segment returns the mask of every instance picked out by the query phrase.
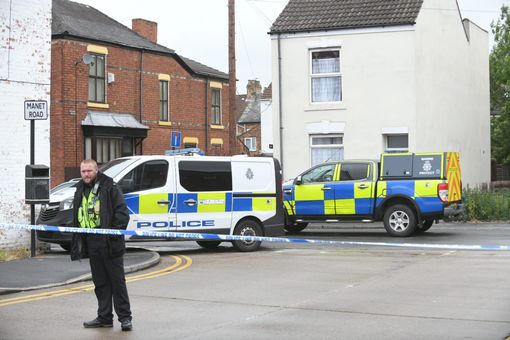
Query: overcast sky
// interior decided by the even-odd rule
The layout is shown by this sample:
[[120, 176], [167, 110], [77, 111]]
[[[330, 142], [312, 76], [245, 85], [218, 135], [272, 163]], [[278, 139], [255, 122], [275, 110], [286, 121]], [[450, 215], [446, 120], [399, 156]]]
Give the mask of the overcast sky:
[[[158, 23], [158, 43], [175, 50], [179, 54], [228, 73], [228, 5], [228, 0], [73, 0], [92, 6], [125, 25], [131, 28], [131, 18], [144, 18]], [[271, 25], [285, 6], [289, 0], [236, 0], [236, 42], [237, 76], [238, 80], [237, 91], [241, 94], [246, 93], [246, 86], [248, 79], [258, 79], [265, 88], [271, 81], [271, 60], [270, 39], [267, 33]], [[499, 17], [502, 4], [510, 5], [510, 0], [458, 0], [462, 15], [489, 32], [491, 22]]]

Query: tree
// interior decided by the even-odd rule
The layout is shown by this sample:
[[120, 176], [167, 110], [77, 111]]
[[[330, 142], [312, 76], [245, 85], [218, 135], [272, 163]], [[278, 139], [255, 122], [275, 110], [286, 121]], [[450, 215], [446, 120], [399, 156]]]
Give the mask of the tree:
[[492, 31], [494, 35], [495, 44], [490, 54], [490, 83], [491, 111], [500, 115], [493, 119], [491, 123], [491, 148], [492, 156], [499, 164], [510, 164], [510, 15], [509, 8], [503, 4], [501, 10], [501, 14], [499, 19], [491, 24]]

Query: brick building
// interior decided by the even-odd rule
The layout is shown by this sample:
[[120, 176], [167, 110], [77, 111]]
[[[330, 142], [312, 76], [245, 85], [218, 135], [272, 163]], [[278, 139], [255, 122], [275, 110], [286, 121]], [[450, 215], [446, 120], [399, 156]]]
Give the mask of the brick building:
[[271, 112], [272, 100], [272, 88], [271, 84], [263, 90], [259, 80], [248, 80], [247, 95], [237, 95], [238, 102], [236, 106], [238, 118], [236, 132], [237, 139], [239, 143], [239, 149], [242, 153], [254, 156], [259, 155], [272, 155], [272, 149], [269, 148], [269, 144], [272, 144], [272, 124], [267, 127], [267, 122], [272, 122]]
[[171, 131], [180, 131], [182, 147], [199, 147], [208, 155], [229, 155], [229, 114], [228, 75], [212, 68], [179, 55], [173, 50], [157, 44], [157, 23], [141, 19], [133, 19], [132, 30], [92, 7], [65, 0], [53, 0], [51, 88], [51, 168], [52, 186], [74, 177], [79, 177], [79, 162], [85, 158], [95, 158], [100, 164], [118, 157], [136, 154], [162, 154], [170, 148]]

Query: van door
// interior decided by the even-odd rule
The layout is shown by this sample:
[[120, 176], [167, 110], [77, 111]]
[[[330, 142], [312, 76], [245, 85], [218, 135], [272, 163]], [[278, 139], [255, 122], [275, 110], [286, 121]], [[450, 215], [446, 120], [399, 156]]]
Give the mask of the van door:
[[294, 207], [296, 216], [331, 215], [335, 215], [335, 200], [333, 186], [333, 180], [337, 163], [327, 163], [315, 167], [302, 174], [299, 181], [294, 185]]
[[152, 159], [139, 164], [124, 176], [118, 183], [124, 194], [126, 203], [130, 214], [130, 221], [127, 229], [136, 229], [144, 231], [175, 231], [176, 222], [176, 197], [174, 168], [172, 160], [158, 159]]
[[368, 217], [372, 215], [374, 200], [375, 181], [371, 163], [365, 162], [344, 162], [340, 164], [339, 177], [334, 185], [335, 204], [336, 214], [346, 216], [355, 216], [357, 217], [364, 216]]
[[180, 158], [176, 160], [176, 171], [178, 179], [177, 188], [178, 192], [177, 205], [177, 230], [187, 232], [230, 233], [232, 214], [232, 171], [230, 159], [223, 160], [219, 159], [212, 160], [201, 158]]

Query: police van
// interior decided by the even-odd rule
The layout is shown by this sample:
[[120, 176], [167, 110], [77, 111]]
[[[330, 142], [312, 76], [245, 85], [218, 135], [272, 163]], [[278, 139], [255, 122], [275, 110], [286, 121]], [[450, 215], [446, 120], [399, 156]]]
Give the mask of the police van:
[[[130, 215], [127, 230], [185, 232], [223, 234], [249, 236], [279, 236], [284, 234], [284, 215], [282, 199], [281, 172], [279, 162], [274, 158], [237, 156], [227, 157], [201, 156], [133, 156], [112, 160], [101, 167], [100, 171], [113, 178], [124, 194], [125, 199]], [[72, 203], [76, 187], [72, 185], [50, 195], [50, 203], [41, 210], [37, 223], [58, 226], [72, 226]], [[65, 249], [69, 246], [70, 239], [69, 235], [52, 232], [38, 232], [38, 239], [42, 241], [58, 243]], [[259, 248], [261, 241], [232, 241], [234, 247], [240, 251], [253, 251]], [[197, 240], [198, 244], [205, 248], [215, 248], [222, 242]]]

